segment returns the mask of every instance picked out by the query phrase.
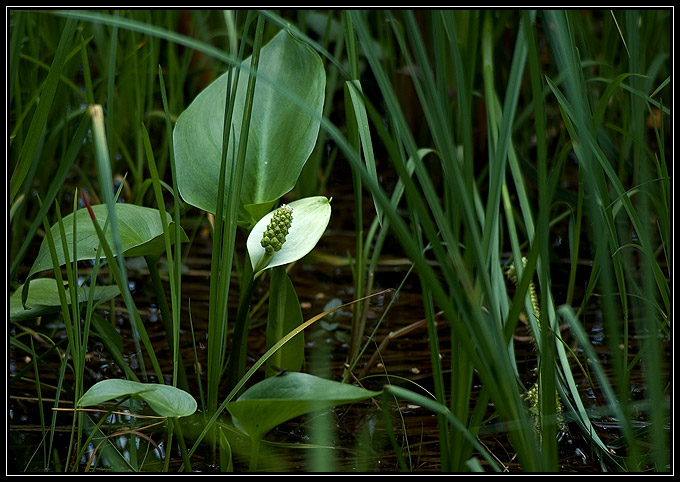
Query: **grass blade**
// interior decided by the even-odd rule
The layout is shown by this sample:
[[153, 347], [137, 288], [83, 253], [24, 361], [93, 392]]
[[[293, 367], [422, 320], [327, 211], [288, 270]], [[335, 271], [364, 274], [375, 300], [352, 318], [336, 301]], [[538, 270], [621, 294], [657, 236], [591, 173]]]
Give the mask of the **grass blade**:
[[35, 155], [40, 144], [40, 139], [46, 127], [48, 115], [60, 81], [61, 73], [65, 63], [69, 48], [77, 23], [75, 19], [67, 19], [49, 72], [40, 96], [40, 100], [19, 155], [18, 161], [12, 173], [10, 181], [9, 203], [12, 204], [24, 182], [32, 164], [35, 160]]

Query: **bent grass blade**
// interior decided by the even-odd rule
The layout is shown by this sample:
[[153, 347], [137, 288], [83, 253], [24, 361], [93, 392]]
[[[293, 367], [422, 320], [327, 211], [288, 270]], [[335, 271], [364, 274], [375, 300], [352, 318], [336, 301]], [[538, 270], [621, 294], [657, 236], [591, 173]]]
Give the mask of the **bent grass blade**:
[[[283, 337], [273, 346], [259, 358], [231, 391], [216, 411], [206, 423], [204, 428], [196, 439], [195, 443], [189, 453], [189, 458], [197, 450], [202, 440], [206, 437], [221, 414], [243, 387], [254, 373], [278, 350], [290, 340], [316, 322], [328, 315], [334, 312], [348, 307], [356, 303], [367, 300], [373, 297], [384, 295], [393, 291], [393, 289], [386, 289], [347, 303], [332, 308], [316, 315]], [[181, 466], [180, 470], [184, 469]]]

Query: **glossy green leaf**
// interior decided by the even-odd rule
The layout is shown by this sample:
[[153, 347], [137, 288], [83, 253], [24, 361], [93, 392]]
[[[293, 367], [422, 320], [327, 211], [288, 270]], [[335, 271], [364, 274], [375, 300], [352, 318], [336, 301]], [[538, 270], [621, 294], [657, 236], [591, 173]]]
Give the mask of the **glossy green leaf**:
[[[32, 281], [26, 304], [26, 309], [23, 308], [21, 301], [22, 287], [20, 287], [14, 292], [10, 298], [10, 303], [9, 316], [11, 321], [19, 321], [31, 319], [60, 311], [61, 305], [57, 280], [52, 278], [40, 278]], [[117, 286], [95, 286], [94, 299], [95, 303], [107, 301], [120, 294], [120, 292]], [[84, 303], [88, 300], [90, 287], [83, 287], [78, 289], [78, 294], [79, 302]], [[69, 293], [66, 293], [67, 304], [72, 302]]]
[[152, 383], [143, 383], [131, 380], [115, 379], [107, 379], [99, 382], [92, 386], [79, 400], [77, 406], [84, 407], [96, 405], [116, 399], [121, 399], [127, 397], [133, 397], [142, 400], [147, 403], [154, 412], [161, 416], [168, 417], [182, 417], [191, 415], [197, 410], [197, 402], [191, 395], [184, 391], [172, 386]]
[[299, 260], [311, 251], [324, 233], [330, 219], [331, 211], [330, 200], [322, 196], [316, 196], [298, 200], [288, 204], [293, 210], [293, 219], [285, 242], [279, 251], [275, 252], [269, 261], [263, 266], [259, 266], [265, 254], [264, 248], [260, 244], [262, 236], [274, 213], [274, 210], [262, 217], [252, 229], [247, 240], [247, 248], [256, 277], [265, 269], [286, 264]]
[[[302, 169], [317, 141], [324, 99], [325, 75], [321, 59], [312, 49], [282, 30], [261, 50], [249, 131], [239, 217], [239, 224], [250, 227], [284, 194], [293, 188]], [[178, 118], [173, 134], [179, 192], [186, 203], [215, 214], [222, 148], [227, 79], [226, 72], [202, 91]], [[249, 73], [250, 57], [243, 62], [235, 100], [231, 141], [237, 144], [229, 147], [229, 153], [237, 152]], [[230, 155], [226, 162], [233, 162]]]
[[295, 417], [321, 409], [360, 401], [379, 396], [381, 392], [370, 391], [348, 384], [325, 379], [304, 373], [292, 372], [278, 376], [267, 378], [248, 389], [235, 401], [228, 404], [227, 408], [234, 418], [234, 424], [254, 441], [258, 441], [273, 428]]
[[[164, 253], [163, 229], [159, 211], [155, 209], [129, 204], [117, 203], [115, 207], [118, 220], [123, 255], [127, 257], [153, 255]], [[87, 209], [83, 208], [76, 211], [77, 253], [77, 260], [95, 259], [100, 242]], [[52, 263], [47, 242], [44, 240], [40, 247], [38, 255], [29, 273], [29, 278], [41, 271], [54, 269]], [[64, 256], [59, 227], [57, 223], [50, 228], [54, 239], [57, 256], [60, 265], [64, 264]], [[100, 226], [104, 227], [108, 214], [107, 205], [102, 204], [91, 207]], [[65, 232], [69, 258], [72, 258], [73, 247], [72, 230], [67, 228]], [[72, 226], [73, 212], [63, 218], [63, 226], [68, 227]], [[108, 244], [113, 245], [111, 229], [107, 229], [106, 233]], [[166, 218], [171, 230], [175, 228], [169, 213]], [[181, 236], [183, 242], [189, 241], [186, 235], [182, 230]]]

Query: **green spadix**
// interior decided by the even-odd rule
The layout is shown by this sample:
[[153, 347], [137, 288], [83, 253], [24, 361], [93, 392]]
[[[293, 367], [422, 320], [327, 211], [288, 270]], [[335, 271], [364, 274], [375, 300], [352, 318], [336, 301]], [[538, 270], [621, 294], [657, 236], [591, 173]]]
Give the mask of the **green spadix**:
[[291, 263], [300, 259], [309, 253], [315, 246], [325, 231], [330, 219], [331, 211], [330, 200], [322, 196], [316, 196], [293, 201], [285, 206], [291, 210], [292, 220], [284, 241], [277, 250], [268, 254], [262, 244], [263, 236], [278, 210], [272, 211], [260, 219], [250, 232], [247, 242], [248, 251], [254, 271], [254, 275], [258, 276], [266, 269]]

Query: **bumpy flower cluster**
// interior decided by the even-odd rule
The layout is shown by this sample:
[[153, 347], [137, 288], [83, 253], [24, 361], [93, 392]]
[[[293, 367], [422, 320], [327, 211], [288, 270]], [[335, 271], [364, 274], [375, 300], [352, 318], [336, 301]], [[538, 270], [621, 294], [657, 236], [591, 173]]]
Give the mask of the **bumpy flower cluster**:
[[275, 252], [280, 250], [285, 240], [292, 222], [292, 208], [284, 204], [275, 212], [263, 235], [261, 242], [261, 246], [264, 248], [266, 253], [271, 255]]
[[[530, 403], [530, 412], [534, 417], [534, 428], [537, 436], [541, 437], [541, 429], [539, 397], [539, 381], [536, 381], [532, 387], [524, 394], [524, 399]], [[534, 283], [531, 281], [529, 287], [529, 291], [531, 302], [539, 328], [542, 321], [540, 316], [538, 296]], [[560, 431], [568, 431], [562, 415], [563, 409], [559, 395], [556, 390], [555, 394], [556, 398], [556, 408], [557, 426]], [[518, 283], [516, 268], [513, 262], [505, 273], [508, 279], [517, 285]], [[536, 341], [532, 336], [533, 345], [538, 353], [538, 347]], [[522, 261], [524, 268], [527, 264], [527, 259], [523, 256]]]
[[[529, 284], [529, 291], [531, 302], [534, 312], [535, 316], [540, 323], [541, 318], [540, 316], [540, 312], [538, 296], [533, 281]], [[512, 281], [516, 286], [519, 282], [517, 276], [516, 267], [513, 261], [506, 271], [506, 275], [510, 281]], [[522, 263], [525, 268], [527, 264], [527, 258], [522, 256]]]

